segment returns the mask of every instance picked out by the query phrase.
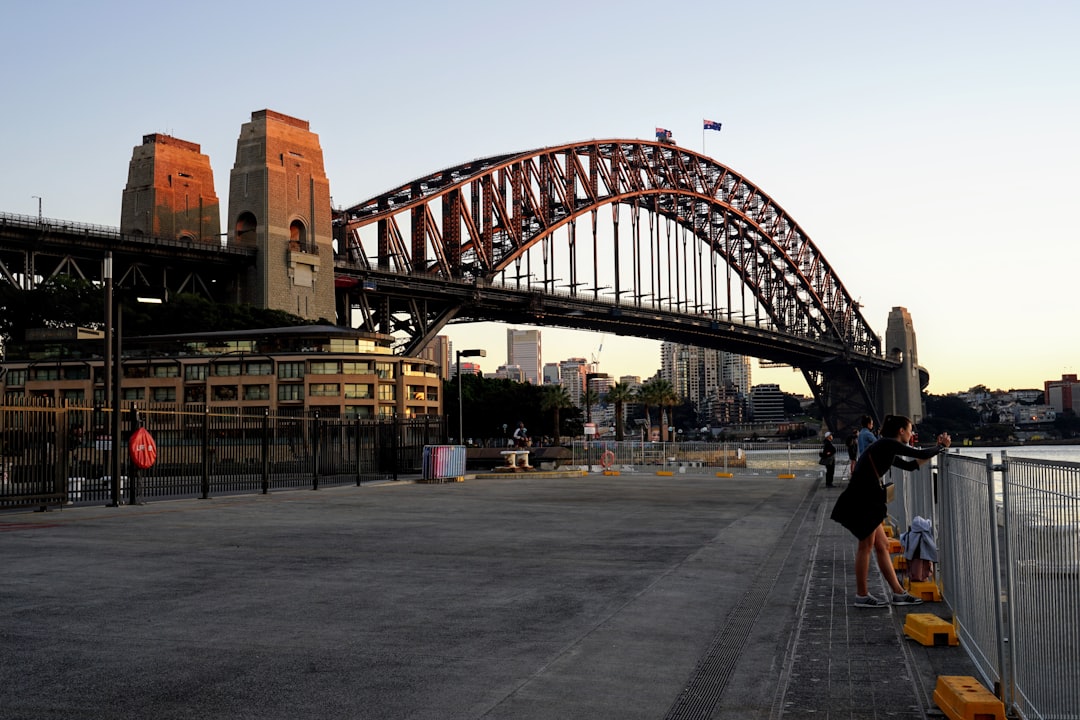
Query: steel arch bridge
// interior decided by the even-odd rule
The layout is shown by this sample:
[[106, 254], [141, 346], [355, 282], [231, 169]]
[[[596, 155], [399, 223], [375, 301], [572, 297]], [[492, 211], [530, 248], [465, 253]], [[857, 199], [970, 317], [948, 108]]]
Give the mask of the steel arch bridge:
[[491, 320], [598, 330], [728, 350], [800, 368], [832, 428], [848, 427], [862, 413], [878, 416], [882, 375], [898, 368], [899, 360], [882, 355], [881, 342], [819, 248], [781, 206], [745, 177], [707, 157], [669, 143], [637, 140], [597, 140], [480, 159], [423, 176], [360, 204], [335, 212], [336, 272], [340, 310], [353, 326], [400, 336], [404, 353], [415, 353], [449, 323]]

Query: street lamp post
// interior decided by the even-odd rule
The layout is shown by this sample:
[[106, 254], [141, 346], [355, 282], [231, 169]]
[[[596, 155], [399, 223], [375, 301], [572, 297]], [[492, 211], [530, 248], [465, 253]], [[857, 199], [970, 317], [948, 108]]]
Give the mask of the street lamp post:
[[464, 446], [463, 417], [463, 405], [462, 390], [461, 367], [461, 357], [486, 357], [486, 349], [469, 349], [465, 350], [455, 351], [456, 357], [456, 371], [458, 390], [458, 402], [459, 436], [460, 444]]

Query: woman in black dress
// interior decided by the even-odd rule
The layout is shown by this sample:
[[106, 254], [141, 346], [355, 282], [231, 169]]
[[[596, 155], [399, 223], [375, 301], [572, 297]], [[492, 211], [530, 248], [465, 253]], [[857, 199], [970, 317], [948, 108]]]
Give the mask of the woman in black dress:
[[874, 597], [868, 590], [869, 565], [871, 553], [875, 555], [879, 569], [892, 591], [891, 603], [897, 605], [920, 604], [921, 600], [908, 594], [898, 580], [889, 557], [889, 544], [882, 523], [887, 515], [886, 489], [880, 478], [893, 466], [911, 472], [951, 445], [951, 439], [946, 432], [938, 436], [936, 446], [931, 448], [915, 448], [909, 445], [913, 434], [911, 420], [902, 416], [886, 416], [881, 428], [881, 435], [858, 459], [848, 485], [838, 498], [831, 515], [832, 519], [843, 525], [859, 540], [855, 558], [856, 592], [855, 607], [886, 607], [890, 602]]

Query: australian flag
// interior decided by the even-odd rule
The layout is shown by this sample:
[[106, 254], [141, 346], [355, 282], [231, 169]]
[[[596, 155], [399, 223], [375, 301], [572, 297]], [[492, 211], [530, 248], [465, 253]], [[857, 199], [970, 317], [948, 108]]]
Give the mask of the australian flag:
[[669, 130], [664, 128], [656, 127], [655, 130], [657, 139], [664, 140], [668, 139], [672, 137], [672, 132]]
[[706, 119], [704, 121], [704, 130], [713, 130], [720, 131], [722, 123]]

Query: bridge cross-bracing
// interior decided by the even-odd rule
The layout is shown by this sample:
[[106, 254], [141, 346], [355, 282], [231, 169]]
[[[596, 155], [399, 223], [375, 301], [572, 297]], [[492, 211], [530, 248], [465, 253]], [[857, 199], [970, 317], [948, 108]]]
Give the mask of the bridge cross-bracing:
[[490, 320], [583, 328], [721, 348], [800, 367], [818, 401], [846, 419], [875, 406], [879, 373], [897, 367], [894, 359], [883, 357], [880, 340], [818, 247], [771, 197], [741, 175], [707, 157], [668, 143], [637, 140], [600, 140], [479, 159], [418, 178], [367, 201], [335, 213], [336, 275], [353, 325], [400, 336], [403, 352], [415, 352], [450, 322]]

